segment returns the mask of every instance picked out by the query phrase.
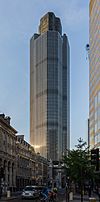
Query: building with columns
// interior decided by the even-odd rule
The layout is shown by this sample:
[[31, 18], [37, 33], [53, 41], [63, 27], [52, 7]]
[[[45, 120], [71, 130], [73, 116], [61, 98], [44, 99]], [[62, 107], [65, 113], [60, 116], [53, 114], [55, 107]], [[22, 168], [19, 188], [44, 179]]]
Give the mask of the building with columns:
[[48, 161], [43, 157], [41, 157], [39, 153], [37, 155], [35, 152], [33, 147], [28, 143], [24, 140], [24, 135], [17, 135], [16, 148], [16, 160], [17, 164], [16, 171], [16, 180], [17, 190], [21, 190], [22, 189], [27, 185], [38, 184], [40, 185], [47, 182], [48, 172]]
[[10, 121], [10, 117], [5, 116], [4, 114], [0, 114], [0, 171], [2, 167], [3, 172], [1, 177], [0, 175], [0, 185], [1, 185], [3, 189], [3, 193], [7, 193], [6, 192], [8, 188], [12, 191], [21, 190], [27, 185], [30, 185], [47, 183], [48, 173], [48, 160], [43, 157], [41, 157], [39, 153], [37, 154], [34, 149], [29, 143], [25, 141], [24, 136], [25, 135], [18, 135], [16, 130], [11, 126]]
[[46, 158], [42, 157], [39, 152], [38, 154], [37, 152], [36, 157], [36, 183], [40, 185], [43, 184], [47, 184], [48, 183], [49, 171], [49, 163]]
[[16, 135], [17, 131], [10, 125], [10, 117], [5, 116], [4, 114], [0, 114], [0, 167], [4, 168], [3, 169], [4, 174], [4, 178], [0, 180], [3, 182], [1, 182], [3, 189], [4, 193], [8, 187], [12, 190], [14, 190], [16, 187]]
[[35, 167], [36, 155], [33, 147], [28, 143], [24, 140], [24, 135], [17, 135], [16, 140], [16, 160], [17, 164], [16, 171], [16, 180], [17, 190], [23, 189], [26, 185], [30, 185], [35, 183]]

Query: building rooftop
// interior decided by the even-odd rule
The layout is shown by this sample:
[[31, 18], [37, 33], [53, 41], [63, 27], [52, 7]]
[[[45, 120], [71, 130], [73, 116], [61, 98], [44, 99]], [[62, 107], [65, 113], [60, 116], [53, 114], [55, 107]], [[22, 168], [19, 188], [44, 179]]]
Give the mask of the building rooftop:
[[58, 31], [62, 36], [62, 28], [60, 18], [56, 17], [54, 13], [53, 12], [49, 12], [47, 13], [40, 19], [39, 32], [41, 34], [45, 32], [50, 30], [51, 31]]

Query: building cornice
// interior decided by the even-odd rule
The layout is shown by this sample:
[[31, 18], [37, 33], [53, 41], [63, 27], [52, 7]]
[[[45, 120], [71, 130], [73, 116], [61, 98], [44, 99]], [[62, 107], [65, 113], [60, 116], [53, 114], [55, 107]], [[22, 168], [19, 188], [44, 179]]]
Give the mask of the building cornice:
[[6, 129], [4, 130], [8, 130], [8, 127], [13, 133], [17, 134], [17, 131], [10, 125], [2, 118], [0, 116], [0, 121], [1, 127], [4, 126], [2, 127]]

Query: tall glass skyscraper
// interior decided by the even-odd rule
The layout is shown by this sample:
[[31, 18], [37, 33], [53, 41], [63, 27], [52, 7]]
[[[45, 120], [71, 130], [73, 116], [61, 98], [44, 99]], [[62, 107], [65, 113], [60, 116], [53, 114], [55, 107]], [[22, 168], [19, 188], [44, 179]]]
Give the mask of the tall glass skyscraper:
[[69, 46], [68, 39], [65, 33], [62, 37], [62, 28], [61, 23], [59, 18], [55, 16], [53, 12], [49, 12], [41, 18], [40, 23], [39, 30], [39, 34], [35, 34], [31, 39], [30, 44], [30, 143], [34, 146], [35, 150], [48, 159], [57, 160], [61, 159], [63, 153], [69, 148], [70, 144], [70, 65]]
[[92, 149], [93, 146], [100, 148], [100, 0], [90, 0], [90, 43], [89, 62], [89, 143]]

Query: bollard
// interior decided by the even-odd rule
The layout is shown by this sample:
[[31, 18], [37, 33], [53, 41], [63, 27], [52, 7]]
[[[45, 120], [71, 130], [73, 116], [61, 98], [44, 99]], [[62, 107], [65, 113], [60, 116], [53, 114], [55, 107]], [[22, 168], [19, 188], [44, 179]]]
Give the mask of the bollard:
[[91, 198], [93, 197], [89, 198], [89, 202], [96, 202], [96, 198]]
[[7, 193], [7, 198], [11, 197], [10, 196], [10, 190], [8, 190]]
[[72, 201], [73, 199], [73, 192], [70, 192], [69, 195], [69, 200]]

